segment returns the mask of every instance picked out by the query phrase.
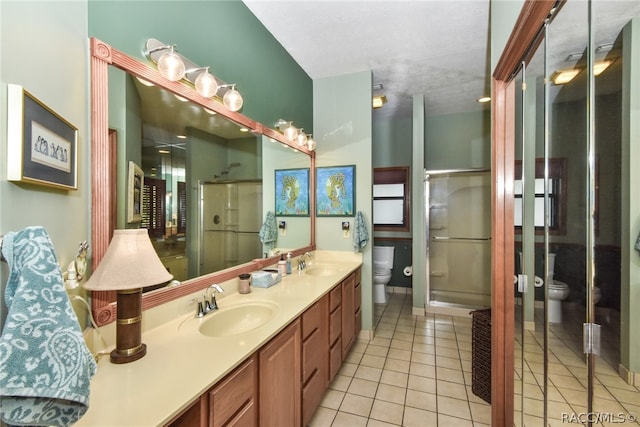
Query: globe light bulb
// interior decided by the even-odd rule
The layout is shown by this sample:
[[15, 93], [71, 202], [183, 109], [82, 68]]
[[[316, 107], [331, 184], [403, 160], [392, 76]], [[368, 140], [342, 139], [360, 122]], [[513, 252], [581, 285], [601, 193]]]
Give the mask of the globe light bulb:
[[230, 110], [235, 112], [241, 109], [243, 104], [243, 99], [240, 93], [236, 90], [234, 85], [223, 95], [223, 102], [226, 107]]
[[307, 140], [307, 148], [311, 151], [315, 150], [316, 146], [316, 141], [309, 135], [308, 139]]
[[172, 45], [168, 52], [164, 53], [157, 61], [158, 70], [162, 76], [171, 81], [179, 81], [185, 76], [185, 66], [180, 56], [175, 53]]
[[283, 132], [289, 141], [293, 141], [297, 138], [298, 134], [298, 129], [293, 126], [291, 121], [289, 122], [287, 126], [284, 130]]
[[218, 89], [218, 84], [214, 76], [209, 72], [207, 68], [200, 72], [194, 82], [196, 91], [204, 97], [209, 98], [213, 97], [216, 93]]
[[296, 138], [298, 145], [299, 146], [303, 146], [307, 144], [307, 135], [304, 133], [302, 128], [301, 128]]

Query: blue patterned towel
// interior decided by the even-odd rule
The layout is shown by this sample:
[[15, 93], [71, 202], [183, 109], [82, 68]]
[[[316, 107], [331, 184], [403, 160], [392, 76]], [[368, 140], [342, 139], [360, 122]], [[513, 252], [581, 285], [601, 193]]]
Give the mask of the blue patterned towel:
[[353, 243], [355, 252], [359, 252], [366, 247], [369, 239], [369, 235], [366, 221], [364, 215], [361, 211], [358, 211], [356, 215], [353, 233]]
[[272, 211], [268, 211], [264, 222], [259, 232], [259, 237], [261, 242], [269, 249], [271, 249], [275, 246], [277, 238], [277, 227], [275, 215]]
[[96, 371], [96, 364], [84, 341], [78, 321], [65, 290], [61, 271], [49, 236], [43, 227], [30, 227], [23, 230], [6, 234], [3, 240], [2, 253], [11, 269], [5, 292], [5, 298], [8, 314], [0, 339], [0, 418], [9, 425], [27, 425], [68, 426], [77, 421], [88, 409], [90, 379]]

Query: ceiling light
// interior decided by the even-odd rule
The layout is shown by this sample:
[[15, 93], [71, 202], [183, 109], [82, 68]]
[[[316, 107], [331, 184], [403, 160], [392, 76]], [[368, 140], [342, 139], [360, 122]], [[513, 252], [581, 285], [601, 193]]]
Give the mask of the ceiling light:
[[301, 128], [298, 133], [296, 140], [298, 144], [298, 146], [303, 146], [307, 144], [308, 138], [306, 134], [304, 133], [302, 128]]
[[316, 141], [313, 139], [311, 134], [309, 134], [307, 140], [307, 148], [311, 151], [315, 150], [316, 146]]
[[569, 82], [579, 74], [581, 70], [579, 69], [567, 69], [569, 70], [555, 71], [551, 77], [551, 81], [556, 85], [560, 85], [565, 84]]
[[288, 122], [288, 124], [284, 130], [283, 132], [286, 137], [291, 141], [293, 141], [297, 138], [298, 134], [298, 129], [292, 125], [292, 122]]
[[170, 154], [170, 151], [168, 150], [163, 149], [159, 149], [158, 152], [158, 153], [163, 154]]
[[613, 62], [612, 60], [607, 60], [603, 61], [599, 61], [594, 64], [594, 66], [593, 71], [595, 76], [598, 76], [608, 68]]
[[235, 83], [230, 85], [224, 85], [220, 87], [231, 87], [226, 92], [223, 97], [223, 102], [226, 107], [230, 110], [235, 112], [241, 110], [243, 103], [243, 99], [241, 95], [235, 88]]
[[372, 105], [374, 109], [376, 109], [381, 108], [383, 105], [387, 103], [387, 99], [385, 95], [377, 95], [373, 97]]
[[163, 47], [169, 51], [165, 53], [157, 61], [158, 70], [162, 76], [171, 81], [179, 81], [185, 76], [185, 65], [181, 57], [174, 52], [174, 46], [167, 46]]
[[476, 101], [479, 103], [487, 103], [491, 101], [491, 97], [487, 96], [481, 96], [483, 97], [479, 97]]
[[245, 127], [242, 127], [238, 130], [241, 132], [248, 132], [249, 130], [249, 129]]
[[186, 135], [180, 134], [175, 136], [179, 139], [185, 139], [187, 138]]

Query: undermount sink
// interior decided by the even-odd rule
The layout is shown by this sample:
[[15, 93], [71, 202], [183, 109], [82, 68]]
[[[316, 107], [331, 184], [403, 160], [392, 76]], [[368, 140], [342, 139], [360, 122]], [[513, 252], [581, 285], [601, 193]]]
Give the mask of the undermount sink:
[[251, 303], [221, 308], [216, 312], [208, 314], [202, 321], [198, 329], [201, 334], [210, 337], [226, 337], [244, 333], [260, 327], [268, 322], [274, 315], [277, 309], [277, 305], [267, 302], [251, 302]]
[[314, 264], [309, 266], [304, 269], [305, 274], [316, 276], [330, 276], [338, 273], [340, 268], [336, 265], [328, 264]]

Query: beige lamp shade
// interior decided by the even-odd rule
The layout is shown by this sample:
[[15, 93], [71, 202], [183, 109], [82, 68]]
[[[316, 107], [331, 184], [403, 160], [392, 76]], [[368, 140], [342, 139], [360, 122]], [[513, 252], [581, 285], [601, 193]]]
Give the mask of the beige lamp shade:
[[95, 271], [90, 277], [84, 287], [89, 290], [109, 291], [133, 289], [156, 285], [170, 281], [173, 277], [159, 259], [151, 243], [146, 229], [129, 229], [125, 230], [115, 230], [112, 240], [105, 255]]

